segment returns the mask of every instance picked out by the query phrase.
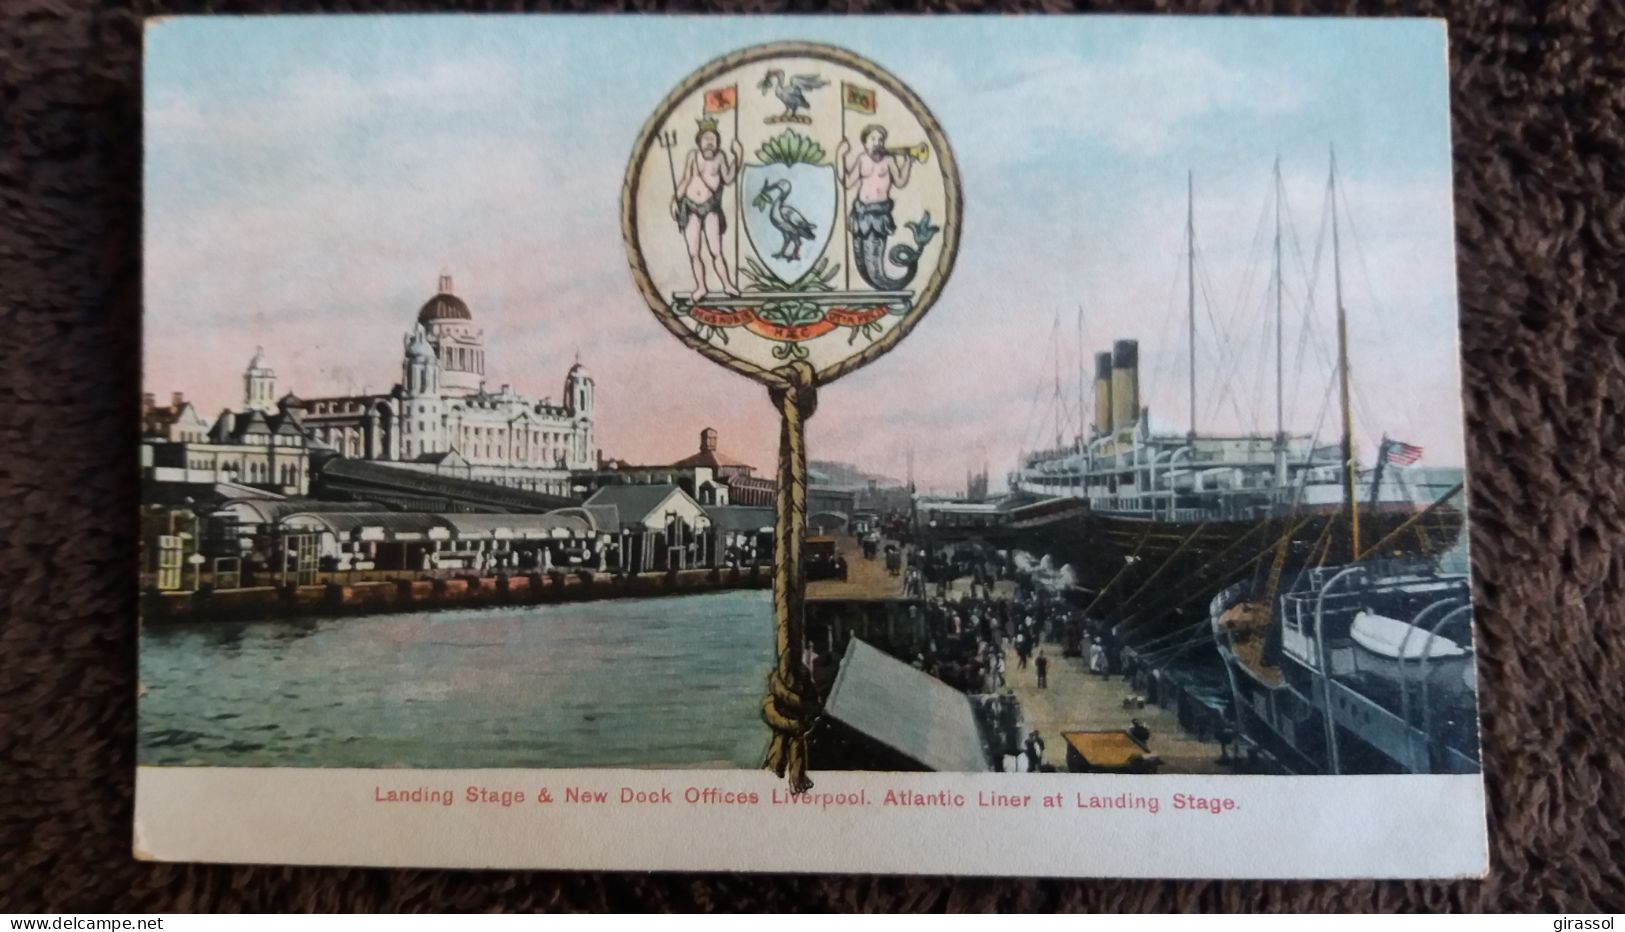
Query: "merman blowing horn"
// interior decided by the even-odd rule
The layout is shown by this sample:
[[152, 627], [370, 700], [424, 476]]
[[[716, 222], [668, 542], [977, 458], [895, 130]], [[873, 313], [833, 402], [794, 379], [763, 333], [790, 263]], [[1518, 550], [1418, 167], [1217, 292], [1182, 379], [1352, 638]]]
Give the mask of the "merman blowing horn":
[[[853, 243], [853, 265], [863, 280], [877, 290], [896, 291], [907, 287], [916, 275], [920, 252], [939, 229], [931, 223], [929, 212], [924, 213], [920, 220], [904, 223], [914, 235], [915, 245], [895, 244], [887, 250], [887, 240], [898, 228], [893, 216], [893, 191], [908, 186], [914, 161], [926, 162], [930, 150], [923, 144], [903, 150], [886, 148], [887, 130], [878, 123], [863, 127], [859, 137], [862, 150], [849, 160], [850, 145], [844, 138], [837, 149], [837, 161], [841, 167], [843, 188], [855, 194], [849, 215], [849, 228]], [[888, 262], [901, 271], [894, 275], [888, 268]]]

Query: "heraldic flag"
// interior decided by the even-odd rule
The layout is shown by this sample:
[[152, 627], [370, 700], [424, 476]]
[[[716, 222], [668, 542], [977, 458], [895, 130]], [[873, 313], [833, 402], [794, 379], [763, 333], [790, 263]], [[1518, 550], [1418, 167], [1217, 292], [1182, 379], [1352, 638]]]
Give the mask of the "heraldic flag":
[[848, 83], [842, 81], [842, 102], [845, 109], [866, 114], [875, 114], [877, 105], [877, 95], [874, 89]]
[[704, 113], [711, 114], [729, 111], [734, 109], [737, 103], [737, 85], [707, 90], [704, 96]]

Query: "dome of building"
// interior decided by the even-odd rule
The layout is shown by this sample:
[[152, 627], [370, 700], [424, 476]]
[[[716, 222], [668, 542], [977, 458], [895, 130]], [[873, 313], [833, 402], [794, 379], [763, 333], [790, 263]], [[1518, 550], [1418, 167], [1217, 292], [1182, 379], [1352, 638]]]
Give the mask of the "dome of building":
[[439, 291], [421, 307], [417, 318], [420, 323], [428, 324], [433, 321], [448, 320], [472, 320], [472, 315], [466, 303], [452, 292], [452, 279], [450, 275], [441, 275], [439, 281]]

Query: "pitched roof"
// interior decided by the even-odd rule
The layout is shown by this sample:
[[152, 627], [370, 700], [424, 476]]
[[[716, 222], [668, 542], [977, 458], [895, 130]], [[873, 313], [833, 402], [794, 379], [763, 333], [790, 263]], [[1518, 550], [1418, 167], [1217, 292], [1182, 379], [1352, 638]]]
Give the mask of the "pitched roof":
[[573, 499], [493, 483], [437, 474], [379, 462], [333, 457], [322, 465], [319, 477], [324, 486], [341, 486], [345, 492], [388, 503], [436, 501], [431, 507], [437, 510], [451, 510], [446, 503], [456, 502], [486, 510], [525, 512], [542, 512], [577, 504]]
[[770, 507], [742, 506], [706, 506], [705, 511], [712, 521], [713, 527], [720, 532], [753, 532], [773, 528], [775, 521], [774, 509]]
[[713, 450], [699, 451], [670, 465], [674, 468], [709, 467], [713, 469], [727, 467], [753, 469], [750, 465]]
[[592, 516], [595, 526], [600, 529], [613, 531], [620, 529], [619, 510], [615, 505], [597, 504], [582, 504], [582, 509]]
[[623, 521], [632, 522], [641, 521], [658, 507], [674, 492], [688, 496], [675, 484], [618, 484], [604, 486], [587, 499], [585, 506], [590, 507], [609, 505], [616, 508]]
[[429, 464], [442, 464], [467, 465], [467, 460], [455, 450], [419, 454], [411, 462]]
[[941, 681], [886, 654], [855, 637], [850, 640], [824, 711], [826, 716], [894, 750], [929, 770], [941, 772], [989, 772], [989, 760], [969, 697]]

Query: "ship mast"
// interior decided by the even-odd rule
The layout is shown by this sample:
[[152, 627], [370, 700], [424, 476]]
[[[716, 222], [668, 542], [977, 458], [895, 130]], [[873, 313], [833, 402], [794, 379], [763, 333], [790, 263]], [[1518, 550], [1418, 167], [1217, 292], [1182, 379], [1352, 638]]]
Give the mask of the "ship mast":
[[1077, 470], [1078, 488], [1079, 497], [1083, 497], [1086, 449], [1088, 441], [1088, 423], [1085, 405], [1085, 381], [1086, 377], [1083, 324], [1083, 309], [1080, 303], [1077, 309], [1078, 380], [1077, 389], [1078, 432], [1076, 441], [1077, 453], [1079, 458]]
[[1274, 167], [1275, 205], [1274, 258], [1276, 369], [1276, 390], [1277, 426], [1275, 446], [1275, 482], [1278, 489], [1287, 486], [1286, 439], [1284, 424], [1283, 332], [1283, 280], [1281, 240], [1281, 217], [1283, 194], [1279, 155], [1277, 155]]
[[1078, 425], [1077, 444], [1080, 454], [1084, 448], [1088, 432], [1088, 421], [1085, 408], [1085, 393], [1086, 373], [1085, 362], [1083, 309], [1080, 303], [1077, 309], [1077, 342], [1078, 356], [1077, 385]]
[[1188, 317], [1188, 361], [1189, 383], [1189, 439], [1194, 440], [1197, 432], [1196, 409], [1197, 405], [1196, 386], [1196, 361], [1195, 272], [1194, 245], [1194, 190], [1193, 171], [1188, 170], [1187, 237]]
[[1052, 338], [1054, 367], [1052, 408], [1054, 420], [1056, 442], [1054, 448], [1058, 451], [1064, 449], [1064, 428], [1063, 413], [1064, 409], [1062, 391], [1060, 349], [1060, 326], [1058, 310], [1055, 315]]
[[1331, 204], [1333, 243], [1334, 292], [1337, 317], [1338, 360], [1342, 422], [1342, 452], [1345, 476], [1344, 491], [1351, 529], [1351, 562], [1360, 557], [1360, 534], [1356, 487], [1357, 478], [1352, 435], [1352, 417], [1346, 311], [1343, 302], [1340, 257], [1340, 245], [1337, 200], [1335, 148], [1331, 152], [1328, 188]]

